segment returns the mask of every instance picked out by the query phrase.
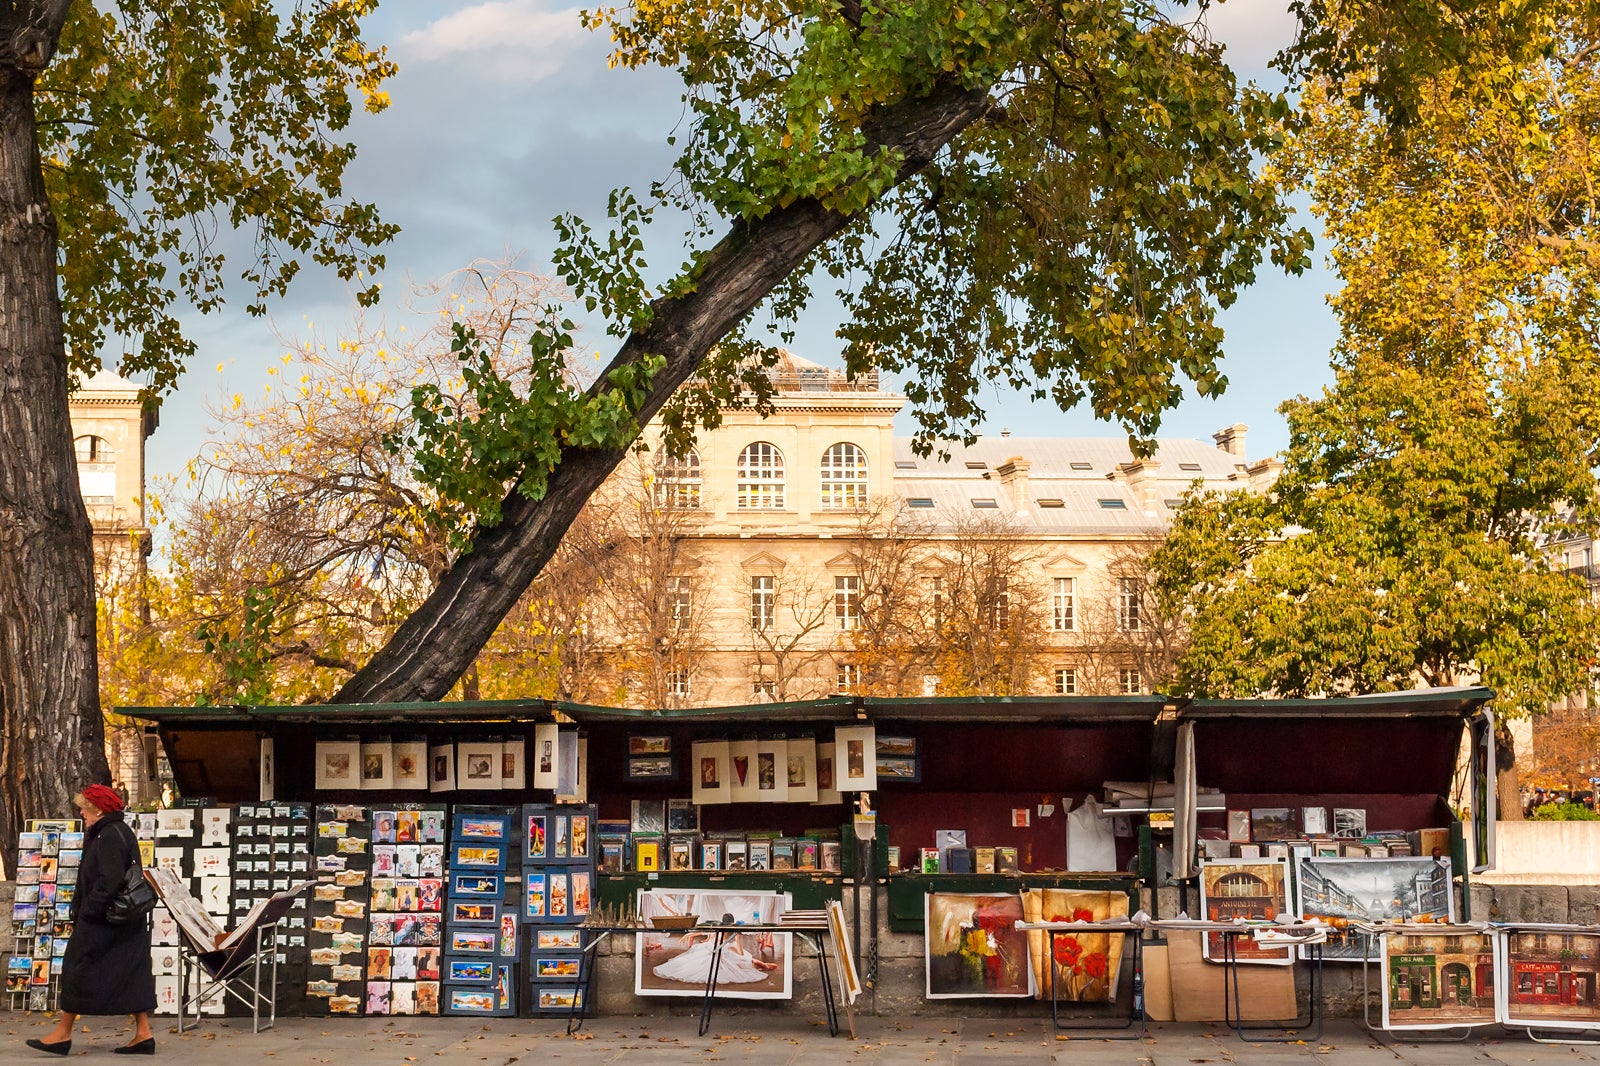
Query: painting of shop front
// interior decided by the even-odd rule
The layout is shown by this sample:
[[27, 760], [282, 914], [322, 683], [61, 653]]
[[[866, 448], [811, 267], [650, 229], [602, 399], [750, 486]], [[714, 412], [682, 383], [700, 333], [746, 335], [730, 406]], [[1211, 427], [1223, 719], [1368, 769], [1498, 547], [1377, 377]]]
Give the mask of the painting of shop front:
[[1597, 961], [1600, 957], [1600, 935], [1569, 928], [1539, 929], [1512, 928], [1504, 934], [1501, 999], [1502, 1020], [1505, 1024], [1535, 1028], [1567, 1028], [1600, 1029], [1600, 1006], [1597, 1002]]
[[1390, 1029], [1445, 1029], [1494, 1024], [1496, 1015], [1492, 934], [1485, 932], [1384, 933], [1380, 935], [1383, 976], [1383, 1027]]

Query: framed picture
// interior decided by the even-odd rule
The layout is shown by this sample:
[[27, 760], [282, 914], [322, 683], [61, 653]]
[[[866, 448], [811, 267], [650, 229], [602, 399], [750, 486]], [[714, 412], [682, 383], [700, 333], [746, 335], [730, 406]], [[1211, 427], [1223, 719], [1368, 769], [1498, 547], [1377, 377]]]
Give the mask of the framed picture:
[[1382, 965], [1382, 1022], [1384, 1029], [1447, 1029], [1496, 1023], [1495, 985], [1504, 984], [1495, 980], [1493, 933], [1480, 930], [1385, 931], [1378, 936]]
[[449, 892], [453, 896], [471, 897], [502, 898], [504, 889], [503, 878], [498, 874], [462, 873], [452, 873]]
[[630, 830], [636, 834], [650, 834], [657, 835], [665, 833], [667, 829], [666, 814], [666, 801], [657, 799], [632, 800], [631, 807]]
[[533, 787], [541, 789], [557, 789], [559, 782], [559, 725], [553, 722], [536, 724], [535, 729], [533, 760]]
[[493, 955], [497, 949], [498, 929], [454, 929], [449, 935], [448, 951], [453, 954]]
[[710, 741], [696, 741], [692, 746], [691, 764], [692, 802], [697, 805], [731, 803], [731, 759], [730, 742], [723, 740]]
[[682, 799], [668, 799], [666, 805], [667, 831], [673, 833], [693, 833], [699, 831], [699, 822], [698, 809], [692, 800]]
[[668, 869], [672, 871], [685, 871], [694, 869], [694, 859], [696, 848], [696, 840], [692, 837], [673, 837], [668, 840]]
[[576, 927], [560, 928], [546, 927], [535, 929], [532, 941], [534, 948], [540, 951], [565, 950], [582, 950], [583, 931]]
[[1359, 839], [1365, 837], [1367, 830], [1365, 809], [1355, 808], [1333, 808], [1333, 834], [1336, 838]]
[[258, 755], [258, 768], [259, 774], [258, 800], [269, 801], [274, 798], [276, 777], [274, 738], [264, 737], [259, 740]]
[[876, 773], [880, 779], [916, 783], [921, 781], [920, 759], [917, 738], [904, 736], [883, 736], [875, 738]]
[[536, 954], [533, 959], [533, 976], [535, 980], [546, 981], [576, 980], [579, 976], [580, 955], [542, 955]]
[[453, 838], [457, 840], [474, 841], [506, 841], [510, 833], [509, 819], [503, 814], [477, 814], [457, 813], [454, 818]]
[[426, 740], [396, 741], [393, 746], [394, 774], [394, 788], [409, 790], [427, 790], [429, 786], [428, 765], [429, 750]]
[[787, 740], [758, 740], [755, 761], [755, 770], [757, 797], [762, 802], [788, 802]]
[[316, 763], [315, 786], [318, 790], [360, 789], [361, 785], [361, 745], [359, 741], [318, 741], [316, 745]]
[[722, 846], [720, 842], [702, 842], [700, 846], [700, 870], [722, 870]]
[[500, 759], [500, 778], [499, 787], [503, 789], [522, 790], [526, 785], [525, 766], [525, 741], [520, 738], [502, 741]]
[[1301, 831], [1306, 836], [1325, 836], [1329, 833], [1327, 807], [1301, 807]]
[[430, 792], [446, 792], [455, 790], [455, 753], [453, 744], [430, 745], [428, 750], [429, 754], [428, 787]]
[[[1600, 955], [1600, 935], [1591, 927], [1564, 925], [1514, 925], [1504, 929], [1499, 939], [1501, 980], [1494, 982], [1502, 1024], [1540, 1029], [1592, 1029], [1600, 1027], [1600, 1005], [1595, 998], [1594, 975]], [[1471, 990], [1481, 995], [1482, 990], [1476, 987]]]
[[[1303, 856], [1296, 869], [1297, 913], [1303, 918], [1324, 920], [1332, 927], [1322, 951], [1324, 960], [1381, 962], [1375, 941], [1348, 929], [1348, 922], [1398, 922], [1423, 921], [1448, 924], [1454, 920], [1452, 887], [1448, 865], [1426, 857], [1330, 858]], [[1310, 949], [1301, 948], [1303, 957]]]
[[[1116, 996], [1127, 939], [1120, 933], [1085, 933], [1059, 934], [1053, 940], [1041, 930], [1028, 933], [1030, 959], [1037, 989], [1047, 999], [1051, 985], [1050, 965], [1055, 966], [1054, 987], [1058, 1001], [1110, 1003]], [[1024, 890], [1023, 909], [1028, 921], [1041, 921], [1046, 915], [1093, 922], [1129, 917], [1129, 900], [1126, 892], [1058, 889]], [[1053, 959], [1049, 946], [1054, 943]]]
[[838, 804], [843, 802], [843, 796], [837, 787], [836, 764], [836, 743], [830, 742], [816, 743], [816, 776], [818, 792], [816, 802], [820, 804]]
[[630, 756], [627, 762], [627, 779], [632, 780], [671, 780], [675, 775], [675, 764], [671, 754], [643, 756]]
[[671, 737], [666, 734], [630, 735], [628, 743], [628, 753], [629, 757], [669, 755], [673, 752]]
[[877, 785], [875, 726], [840, 726], [835, 729], [836, 756], [835, 771], [836, 786], [840, 792], [876, 791]]
[[786, 757], [787, 801], [812, 803], [818, 800], [817, 763], [817, 745], [814, 738], [791, 738], [786, 741]]
[[[719, 955], [717, 997], [732, 999], [786, 999], [792, 996], [791, 933], [738, 934], [722, 938], [693, 929], [683, 932], [654, 931], [635, 934], [635, 995], [646, 996], [704, 997], [713, 955]], [[789, 896], [780, 893], [677, 890], [641, 890], [638, 894], [637, 911], [643, 923], [658, 915], [693, 915], [702, 919], [719, 919], [726, 913], [735, 913], [749, 921], [774, 922], [789, 906]]]
[[[925, 927], [927, 931], [925, 953], [926, 994], [928, 998], [1025, 997], [1035, 994], [1033, 968], [1030, 964], [1028, 934], [1014, 928], [1023, 918], [1023, 904], [1019, 894], [981, 895], [958, 893], [928, 893], [925, 897]], [[989, 935], [982, 937], [969, 935], [973, 929], [982, 929]]]
[[[1288, 861], [1283, 859], [1234, 859], [1202, 860], [1200, 872], [1201, 908], [1206, 920], [1227, 922], [1240, 918], [1271, 921], [1291, 911], [1288, 889]], [[1236, 936], [1235, 957], [1239, 963], [1291, 965], [1294, 949], [1286, 947], [1260, 947], [1251, 936]], [[1203, 956], [1210, 961], [1222, 961], [1225, 953], [1224, 933], [1206, 933], [1203, 942]]]
[[529, 920], [548, 917], [548, 880], [545, 872], [531, 869], [524, 874], [524, 916]]
[[362, 789], [390, 790], [394, 787], [393, 764], [393, 745], [388, 739], [361, 742], [360, 785]]
[[1295, 831], [1291, 809], [1286, 807], [1272, 807], [1270, 808], [1251, 808], [1250, 815], [1251, 839], [1258, 842], [1280, 841], [1291, 839], [1295, 836]]
[[757, 759], [759, 744], [757, 740], [736, 740], [729, 743], [731, 802], [755, 802], [761, 798], [757, 785]]
[[484, 870], [497, 872], [503, 871], [505, 864], [505, 850], [503, 846], [494, 844], [484, 845], [462, 844], [453, 844], [454, 852], [451, 865], [454, 869], [464, 871]]
[[457, 746], [456, 784], [459, 790], [498, 790], [501, 786], [501, 744], [497, 741], [461, 741]]

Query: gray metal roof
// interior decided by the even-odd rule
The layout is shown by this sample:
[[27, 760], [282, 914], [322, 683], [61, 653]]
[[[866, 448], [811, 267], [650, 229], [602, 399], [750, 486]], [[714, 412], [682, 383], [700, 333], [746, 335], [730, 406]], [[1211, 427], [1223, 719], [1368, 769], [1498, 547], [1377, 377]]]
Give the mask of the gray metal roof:
[[[982, 436], [970, 447], [957, 442], [945, 442], [941, 445], [951, 456], [948, 462], [939, 460], [937, 447], [934, 455], [923, 459], [912, 451], [910, 438], [896, 438], [894, 445], [895, 463], [914, 462], [916, 469], [904, 469], [896, 465], [896, 478], [918, 479], [930, 477], [982, 478], [983, 470], [967, 470], [966, 462], [984, 462], [991, 471], [1016, 456], [1031, 462], [1030, 478], [1067, 478], [1075, 480], [1103, 480], [1122, 464], [1136, 460], [1124, 438], [1045, 438]], [[1221, 481], [1239, 472], [1249, 461], [1191, 437], [1159, 440], [1153, 459], [1160, 463], [1157, 479], [1184, 485], [1195, 478]], [[1090, 464], [1088, 469], [1072, 469], [1073, 462]], [[1198, 464], [1199, 470], [1184, 470], [1180, 464]]]

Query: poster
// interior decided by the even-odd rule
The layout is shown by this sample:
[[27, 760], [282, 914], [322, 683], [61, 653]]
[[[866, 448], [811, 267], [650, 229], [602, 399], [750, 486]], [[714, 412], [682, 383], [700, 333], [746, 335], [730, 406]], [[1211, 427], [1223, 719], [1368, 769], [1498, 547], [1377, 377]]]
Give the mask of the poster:
[[929, 893], [925, 898], [927, 998], [998, 997], [1022, 997], [1035, 995], [1035, 982], [1029, 959], [1028, 935], [1014, 927], [1023, 917], [1022, 899], [1017, 895], [979, 895], [956, 893]]
[[1383, 1026], [1387, 1029], [1443, 1029], [1492, 1024], [1496, 1021], [1493, 935], [1479, 930], [1441, 931], [1380, 933], [1382, 968], [1382, 996]]
[[[703, 997], [716, 940], [714, 933], [691, 930], [684, 932], [643, 932], [636, 934], [635, 961], [635, 995]], [[737, 934], [723, 939], [718, 974], [717, 997], [733, 999], [789, 999], [792, 994], [791, 934], [772, 932]], [[775, 923], [790, 903], [787, 893], [672, 890], [641, 890], [638, 894], [638, 914], [645, 923], [654, 916], [693, 914], [703, 921], [718, 921], [728, 914], [745, 923]]]
[[[1453, 897], [1448, 866], [1427, 857], [1356, 858], [1302, 857], [1297, 870], [1297, 912], [1301, 918], [1322, 920], [1331, 927], [1328, 941], [1322, 949], [1325, 961], [1379, 961], [1376, 943], [1348, 927], [1350, 922], [1403, 922], [1426, 920], [1447, 924], [1454, 920]], [[1308, 957], [1309, 947], [1301, 947], [1302, 957]]]
[[[1225, 922], [1241, 919], [1253, 921], [1273, 921], [1290, 911], [1286, 858], [1274, 859], [1223, 859], [1202, 861], [1200, 875], [1202, 912], [1207, 920]], [[1288, 965], [1292, 963], [1294, 949], [1289, 947], [1261, 947], [1248, 934], [1236, 937], [1235, 958], [1241, 963]], [[1223, 961], [1225, 934], [1208, 931], [1203, 942], [1203, 956], [1210, 961]]]
[[1600, 935], [1591, 929], [1563, 926], [1512, 926], [1501, 933], [1501, 979], [1495, 982], [1501, 1023], [1540, 1029], [1600, 1029], [1600, 997], [1595, 986], [1600, 975]]
[[[1072, 1002], [1108, 1002], [1115, 999], [1127, 937], [1121, 932], [1105, 933], [1088, 932], [1067, 934], [1058, 933], [1053, 940], [1056, 1000]], [[1022, 893], [1023, 909], [1027, 921], [1098, 921], [1129, 916], [1128, 897], [1125, 892], [1046, 889]], [[1051, 974], [1045, 967], [1052, 939], [1045, 931], [1028, 932], [1031, 966], [1038, 999], [1049, 998]]]

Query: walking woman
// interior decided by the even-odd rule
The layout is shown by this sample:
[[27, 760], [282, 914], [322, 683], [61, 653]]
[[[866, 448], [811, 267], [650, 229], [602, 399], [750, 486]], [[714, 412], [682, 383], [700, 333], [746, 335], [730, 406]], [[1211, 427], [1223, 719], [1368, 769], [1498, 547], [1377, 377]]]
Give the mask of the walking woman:
[[113, 925], [104, 920], [108, 905], [124, 883], [129, 869], [139, 862], [138, 840], [124, 821], [124, 802], [112, 788], [97, 784], [88, 786], [74, 798], [86, 828], [78, 882], [71, 906], [72, 932], [62, 964], [59, 1020], [46, 1038], [26, 1040], [27, 1046], [52, 1054], [65, 1055], [70, 1051], [74, 1025], [80, 1015], [132, 1014], [136, 1028], [132, 1043], [112, 1049], [121, 1054], [154, 1054], [155, 1048], [149, 1017], [156, 1005], [149, 923], [142, 919], [126, 925]]

